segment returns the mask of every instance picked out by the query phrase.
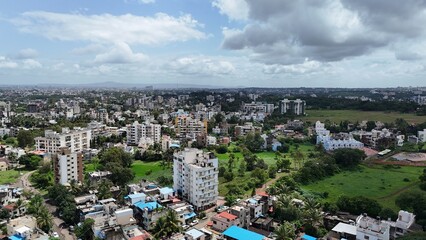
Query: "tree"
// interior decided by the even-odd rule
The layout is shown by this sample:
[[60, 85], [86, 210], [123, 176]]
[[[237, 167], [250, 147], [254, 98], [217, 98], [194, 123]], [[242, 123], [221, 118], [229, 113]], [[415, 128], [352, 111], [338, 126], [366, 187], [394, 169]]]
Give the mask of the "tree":
[[48, 211], [47, 207], [43, 205], [39, 210], [36, 216], [35, 215], [36, 219], [37, 226], [45, 232], [49, 232], [53, 224], [53, 218], [49, 211]]
[[25, 167], [29, 170], [34, 170], [38, 168], [40, 163], [42, 160], [42, 158], [40, 156], [32, 154], [28, 154], [26, 155], [22, 155], [22, 156], [18, 158], [19, 163], [25, 165]]
[[335, 160], [336, 164], [343, 168], [352, 168], [358, 165], [366, 156], [364, 152], [358, 149], [341, 148], [343, 149], [338, 149], [333, 152], [333, 157]]
[[225, 205], [231, 207], [236, 204], [236, 200], [237, 198], [233, 195], [227, 194], [225, 197]]
[[10, 218], [10, 214], [9, 211], [8, 211], [5, 209], [1, 209], [0, 212], [0, 219], [1, 219], [5, 220]]
[[224, 173], [224, 177], [227, 182], [229, 182], [233, 180], [234, 179], [234, 175], [232, 171], [227, 171]]
[[180, 226], [179, 225], [180, 222], [175, 212], [171, 210], [169, 210], [166, 214], [165, 216], [159, 218], [156, 223], [154, 227], [153, 232], [156, 234], [152, 235], [157, 239], [160, 239], [169, 237], [175, 233], [177, 233], [181, 231], [182, 230]]
[[337, 201], [336, 204], [340, 210], [341, 211], [346, 211], [357, 215], [361, 214], [366, 213], [371, 216], [378, 216], [382, 209], [381, 205], [375, 200], [367, 198], [363, 196], [350, 197], [346, 196], [340, 196]]
[[251, 177], [257, 180], [256, 182], [256, 186], [260, 186], [266, 182], [267, 178], [267, 174], [265, 170], [258, 168], [252, 171], [251, 176]]
[[414, 190], [412, 191], [406, 192], [403, 194], [399, 195], [395, 201], [396, 205], [402, 209], [412, 212], [416, 215], [416, 222], [421, 225], [422, 225], [424, 231], [425, 229], [426, 231], [426, 193], [423, 191], [418, 190]]
[[243, 177], [245, 175], [246, 169], [247, 168], [246, 165], [245, 161], [241, 161], [241, 162], [238, 169], [238, 176]]
[[97, 195], [100, 200], [105, 199], [113, 197], [112, 196], [111, 190], [110, 190], [112, 186], [112, 182], [109, 180], [105, 179], [100, 182], [98, 188], [98, 193]]
[[43, 205], [44, 201], [43, 197], [41, 195], [37, 194], [30, 200], [30, 201], [28, 205], [28, 213], [35, 215], [37, 215]]
[[20, 130], [17, 135], [18, 146], [22, 148], [26, 148], [25, 147], [34, 145], [34, 138], [32, 133], [30, 132], [32, 131], [24, 130]]
[[280, 240], [292, 240], [296, 238], [296, 230], [293, 224], [289, 222], [285, 222], [273, 232], [276, 236], [275, 239]]
[[301, 168], [303, 161], [305, 157], [303, 153], [299, 150], [301, 149], [296, 149], [295, 151], [291, 152], [291, 157], [293, 158], [299, 169]]
[[124, 186], [132, 180], [133, 180], [134, 176], [135, 176], [133, 171], [129, 168], [122, 167], [118, 162], [108, 162], [105, 166], [105, 170], [109, 171], [112, 173], [110, 178], [113, 183], [120, 186]]
[[277, 171], [277, 167], [275, 166], [271, 166], [268, 171], [269, 178], [274, 179], [276, 176]]
[[226, 145], [222, 144], [220, 145], [216, 148], [216, 152], [219, 154], [224, 154], [228, 152], [228, 147]]
[[261, 136], [260, 133], [248, 133], [245, 138], [244, 140], [244, 144], [249, 150], [253, 152], [260, 152], [264, 144], [264, 140]]
[[419, 178], [420, 182], [420, 188], [425, 191], [426, 191], [426, 169], [423, 169], [423, 173], [422, 174]]
[[94, 239], [94, 235], [92, 229], [92, 227], [95, 221], [93, 219], [89, 218], [86, 218], [83, 223], [75, 228], [75, 236], [76, 234], [77, 238], [82, 239], [92, 240]]
[[367, 121], [366, 126], [366, 131], [369, 131], [373, 130], [376, 126], [376, 125], [375, 121]]
[[113, 162], [119, 163], [122, 167], [126, 168], [130, 168], [132, 164], [132, 156], [128, 153], [125, 152], [122, 148], [114, 147], [108, 149], [100, 154], [100, 161], [101, 165], [105, 166], [107, 164]]

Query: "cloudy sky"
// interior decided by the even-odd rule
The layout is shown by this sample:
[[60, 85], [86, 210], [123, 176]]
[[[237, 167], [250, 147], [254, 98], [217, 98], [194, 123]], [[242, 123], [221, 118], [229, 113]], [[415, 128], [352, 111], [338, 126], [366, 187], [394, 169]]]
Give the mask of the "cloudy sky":
[[299, 0], [122, 0], [45, 0], [41, 1], [25, 0], [3, 0], [0, 9], [0, 84], [57, 83], [89, 83], [111, 81], [127, 83], [173, 83], [225, 86], [292, 87], [359, 87], [426, 86], [426, 0]]

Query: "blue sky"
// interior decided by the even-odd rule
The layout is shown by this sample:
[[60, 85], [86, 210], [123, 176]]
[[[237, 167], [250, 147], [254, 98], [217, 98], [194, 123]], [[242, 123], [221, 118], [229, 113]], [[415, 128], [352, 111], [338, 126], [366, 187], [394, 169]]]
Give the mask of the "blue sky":
[[108, 81], [151, 84], [160, 83], [179, 83], [225, 86], [288, 87], [377, 87], [400, 86], [425, 86], [426, 55], [425, 27], [417, 23], [426, 21], [426, 2], [410, 0], [402, 2], [395, 0], [361, 1], [337, 0], [311, 1], [269, 0], [82, 0], [65, 1], [59, 0], [34, 1], [27, 0], [4, 0], [0, 9], [0, 84], [66, 83], [88, 83]]

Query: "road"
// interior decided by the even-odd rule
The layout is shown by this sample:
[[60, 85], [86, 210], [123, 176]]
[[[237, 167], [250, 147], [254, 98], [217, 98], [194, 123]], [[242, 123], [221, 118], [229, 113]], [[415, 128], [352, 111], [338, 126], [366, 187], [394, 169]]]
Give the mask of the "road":
[[[57, 232], [60, 236], [60, 240], [73, 240], [77, 239], [67, 230], [69, 229], [62, 229], [61, 224], [65, 223], [64, 222], [63, 220], [55, 216], [56, 208], [56, 207], [50, 204], [45, 201], [45, 204], [49, 211], [52, 215], [53, 219], [53, 231]], [[19, 187], [24, 189], [25, 190], [30, 191], [34, 193], [41, 193], [35, 188], [34, 188], [29, 180], [31, 174], [35, 172], [36, 171], [32, 171], [26, 173], [22, 175], [18, 181], [14, 185], [15, 187]]]

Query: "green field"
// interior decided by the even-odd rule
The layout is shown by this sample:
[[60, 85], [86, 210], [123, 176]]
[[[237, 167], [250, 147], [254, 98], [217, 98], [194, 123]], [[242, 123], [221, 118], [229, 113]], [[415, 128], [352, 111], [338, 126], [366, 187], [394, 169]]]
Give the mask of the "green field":
[[[227, 163], [229, 159], [229, 154], [233, 153], [235, 157], [239, 159], [243, 159], [243, 156], [241, 152], [232, 152], [232, 148], [233, 150], [235, 148], [232, 144], [228, 152], [224, 154], [220, 154], [216, 153], [214, 154], [218, 157], [219, 163], [219, 165], [227, 164]], [[255, 153], [255, 155], [264, 160], [266, 164], [271, 165], [275, 164], [275, 155], [276, 153], [272, 151], [267, 151], [263, 152]], [[313, 144], [305, 143], [306, 144], [301, 144], [299, 145], [299, 149], [305, 156], [306, 159], [309, 153], [309, 152], [314, 151], [315, 146]], [[295, 146], [291, 144], [289, 153], [285, 153], [283, 154], [287, 157], [285, 158], [292, 160], [290, 156], [291, 152], [295, 151]]]
[[[20, 176], [20, 172], [15, 170], [9, 170], [5, 171], [0, 171], [0, 184], [12, 184], [16, 182]], [[26, 172], [25, 171], [21, 171], [22, 174]]]
[[[134, 182], [140, 181], [141, 179], [145, 179], [151, 181], [155, 180], [160, 176], [172, 176], [172, 169], [170, 168], [164, 167], [161, 165], [161, 161], [152, 162], [148, 162], [136, 161], [132, 164], [132, 169], [135, 173], [135, 177]], [[149, 171], [153, 171], [150, 174]]]
[[[171, 168], [165, 168], [161, 165], [161, 161], [151, 162], [134, 161], [132, 165], [132, 169], [135, 174], [134, 182], [138, 182], [142, 179], [150, 180], [151, 181], [155, 180], [160, 176], [172, 176], [172, 172]], [[85, 172], [92, 172], [96, 170], [94, 164], [90, 163], [86, 163], [85, 166]], [[149, 171], [153, 171], [150, 174]]]
[[364, 120], [368, 120], [385, 122], [394, 122], [398, 118], [404, 118], [407, 122], [416, 124], [426, 122], [426, 116], [418, 116], [414, 114], [406, 114], [394, 112], [385, 112], [369, 111], [347, 110], [306, 110], [306, 116], [302, 117], [303, 120], [312, 122], [313, 123], [318, 120], [323, 122], [328, 119], [333, 122], [339, 123], [343, 121], [347, 120], [353, 123], [360, 122]]
[[[336, 201], [340, 195], [355, 196], [365, 196], [376, 200], [385, 207], [388, 207], [398, 211], [398, 209], [395, 203], [396, 197], [407, 190], [418, 187], [418, 178], [423, 170], [423, 168], [415, 167], [402, 167], [389, 169], [378, 165], [373, 167], [361, 166], [358, 170], [352, 171], [345, 171], [323, 180], [309, 185], [303, 186], [302, 189], [313, 192], [322, 193], [327, 192], [329, 193], [328, 198], [324, 199], [324, 201]], [[406, 177], [409, 181], [403, 181]]]

